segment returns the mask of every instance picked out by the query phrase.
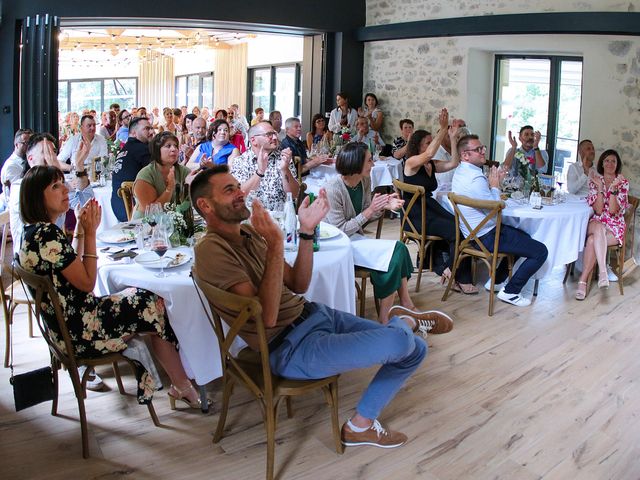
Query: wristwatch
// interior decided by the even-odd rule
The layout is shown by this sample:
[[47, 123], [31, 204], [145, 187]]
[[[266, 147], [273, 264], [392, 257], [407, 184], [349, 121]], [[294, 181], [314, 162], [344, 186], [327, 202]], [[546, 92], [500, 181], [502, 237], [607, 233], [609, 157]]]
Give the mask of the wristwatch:
[[88, 176], [88, 174], [86, 170], [81, 170], [83, 171], [76, 171], [75, 173], [76, 177], [83, 177]]
[[539, 147], [535, 147], [534, 150], [535, 151], [540, 151], [540, 148]]

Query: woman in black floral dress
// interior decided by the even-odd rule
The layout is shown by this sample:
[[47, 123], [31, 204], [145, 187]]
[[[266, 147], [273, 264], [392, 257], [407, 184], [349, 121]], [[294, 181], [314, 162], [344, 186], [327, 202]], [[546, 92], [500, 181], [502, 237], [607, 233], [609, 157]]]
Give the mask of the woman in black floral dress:
[[[167, 320], [163, 299], [144, 289], [129, 288], [120, 293], [98, 298], [93, 293], [97, 273], [96, 230], [100, 222], [101, 208], [93, 198], [80, 212], [74, 237], [75, 251], [63, 232], [55, 224], [55, 219], [69, 208], [68, 192], [62, 172], [55, 167], [39, 166], [29, 170], [23, 179], [20, 192], [20, 213], [26, 225], [19, 257], [21, 266], [29, 271], [50, 277], [57, 294], [77, 356], [86, 358], [126, 350], [127, 340], [137, 333], [151, 333], [151, 343], [158, 359], [167, 372], [173, 384], [168, 392], [173, 407], [175, 400], [182, 400], [192, 407], [198, 407], [198, 395], [185, 373], [175, 346], [176, 338]], [[137, 362], [138, 398], [141, 403], [148, 403], [155, 388], [152, 376]], [[50, 303], [45, 300], [43, 304], [43, 317], [49, 327], [54, 342], [62, 343], [54, 311]]]

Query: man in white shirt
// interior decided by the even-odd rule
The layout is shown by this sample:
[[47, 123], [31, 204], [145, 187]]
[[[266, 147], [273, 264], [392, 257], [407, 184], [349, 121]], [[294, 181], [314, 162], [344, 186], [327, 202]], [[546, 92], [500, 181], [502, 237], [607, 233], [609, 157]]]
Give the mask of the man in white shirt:
[[[445, 135], [444, 139], [433, 157], [433, 161], [443, 161], [448, 162], [452, 160], [452, 148], [450, 136]], [[451, 122], [451, 127], [458, 128], [457, 138], [460, 138], [470, 133], [466, 126], [466, 122], [462, 119], [457, 119], [453, 118]], [[455, 172], [455, 168], [446, 172], [440, 173], [436, 172], [435, 176], [438, 182], [438, 185], [451, 184]]]
[[[44, 165], [54, 166], [59, 168], [60, 164], [56, 157], [54, 138], [49, 133], [33, 134], [29, 141], [26, 152], [26, 156], [29, 167]], [[69, 186], [69, 204], [71, 209], [84, 205], [89, 199], [94, 197], [94, 193], [89, 183], [88, 177], [84, 167], [84, 162], [89, 152], [88, 144], [81, 143], [76, 158], [76, 176], [75, 185]], [[21, 244], [22, 234], [24, 227], [20, 213], [20, 190], [22, 178], [14, 183], [10, 193], [9, 203], [10, 215], [10, 227], [13, 240], [14, 253], [18, 253]], [[64, 228], [66, 215], [61, 215], [55, 222], [60, 228]]]
[[594, 163], [595, 153], [595, 149], [593, 143], [588, 139], [584, 139], [579, 143], [578, 148], [579, 160], [569, 166], [567, 173], [567, 188], [570, 193], [582, 197], [586, 197], [589, 192], [589, 177], [590, 173], [595, 173]]
[[0, 177], [5, 198], [5, 205], [8, 200], [10, 191], [11, 184], [17, 180], [22, 178], [27, 168], [26, 152], [29, 139], [34, 132], [29, 129], [19, 129], [14, 136], [14, 150], [11, 156], [6, 159], [2, 166]]
[[[508, 264], [504, 258], [497, 269], [494, 289], [498, 290], [497, 297], [504, 302], [523, 307], [530, 305], [531, 300], [521, 295], [520, 291], [546, 260], [548, 252], [544, 244], [532, 239], [527, 233], [502, 223], [499, 242], [499, 251], [513, 254], [516, 260], [520, 257], [526, 258], [508, 281]], [[486, 146], [482, 145], [477, 135], [466, 135], [458, 141], [457, 148], [461, 161], [454, 174], [452, 185], [452, 192], [479, 200], [500, 201], [499, 185], [506, 171], [491, 167], [488, 180], [484, 175], [482, 167], [485, 163]], [[495, 219], [486, 223], [478, 233], [478, 238], [489, 251], [493, 249], [495, 238]], [[486, 217], [486, 212], [474, 208], [461, 206], [460, 210], [473, 230]], [[461, 221], [460, 230], [466, 238], [470, 232]]]
[[370, 129], [369, 120], [367, 117], [358, 117], [355, 124], [356, 130], [357, 132], [352, 141], [357, 142], [361, 142], [367, 144], [373, 156], [376, 152], [376, 147], [384, 148], [385, 144], [378, 132]]
[[72, 169], [72, 165], [76, 164], [76, 156], [82, 140], [85, 145], [91, 146], [85, 161], [85, 165], [97, 157], [104, 157], [108, 155], [107, 144], [105, 138], [96, 133], [96, 123], [94, 117], [87, 115], [83, 115], [80, 124], [80, 133], [73, 136], [64, 144], [57, 158], [61, 165], [62, 170], [69, 171]]

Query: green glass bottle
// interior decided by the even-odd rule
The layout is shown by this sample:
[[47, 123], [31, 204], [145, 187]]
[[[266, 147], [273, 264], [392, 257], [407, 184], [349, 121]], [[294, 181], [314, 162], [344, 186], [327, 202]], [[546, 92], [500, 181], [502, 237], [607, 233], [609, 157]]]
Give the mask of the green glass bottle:
[[[319, 245], [320, 229], [319, 225], [317, 225], [314, 230], [313, 237], [313, 251], [315, 252], [319, 251]], [[313, 193], [311, 192], [308, 194], [309, 198], [309, 204], [311, 205], [317, 196]]]

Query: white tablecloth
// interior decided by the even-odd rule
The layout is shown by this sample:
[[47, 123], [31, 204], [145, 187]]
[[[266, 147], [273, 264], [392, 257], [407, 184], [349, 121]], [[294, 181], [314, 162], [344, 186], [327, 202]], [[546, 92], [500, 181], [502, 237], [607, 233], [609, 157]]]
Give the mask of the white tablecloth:
[[[540, 210], [535, 210], [528, 204], [518, 204], [511, 200], [506, 200], [506, 208], [502, 211], [503, 223], [522, 230], [527, 233], [534, 239], [544, 244], [548, 250], [548, 256], [546, 261], [533, 278], [540, 279], [549, 274], [554, 267], [568, 264], [577, 260], [584, 247], [588, 222], [593, 212], [584, 200], [570, 197], [568, 201], [557, 205], [545, 206]], [[434, 192], [438, 201], [449, 211], [453, 212], [445, 192]]]
[[[99, 263], [96, 293], [102, 295], [119, 291], [129, 286], [144, 288], [153, 292], [164, 298], [169, 320], [180, 344], [180, 354], [184, 368], [190, 378], [194, 378], [199, 385], [203, 385], [222, 375], [218, 345], [214, 332], [207, 319], [190, 277], [191, 262], [179, 267], [166, 270], [172, 274], [165, 278], [158, 278], [153, 275], [157, 270], [145, 268], [134, 263], [111, 262], [101, 255]], [[320, 250], [314, 254], [314, 263], [311, 282], [305, 297], [309, 300], [321, 303], [340, 310], [355, 313], [355, 290], [354, 269], [349, 239], [342, 233], [337, 238], [320, 241]], [[292, 264], [297, 252], [287, 252], [286, 258]], [[181, 247], [186, 253], [193, 254], [187, 248]]]
[[[389, 157], [389, 160], [379, 160], [374, 163], [371, 172], [371, 186], [372, 190], [381, 186], [393, 186], [393, 179], [402, 179], [402, 161]], [[303, 178], [303, 182], [307, 185], [307, 191], [317, 195], [319, 191], [326, 183], [330, 179], [338, 175], [334, 164], [330, 165], [320, 165], [312, 169], [309, 174]]]
[[522, 205], [516, 205], [511, 201], [506, 201], [507, 206], [503, 211], [503, 223], [525, 231], [534, 239], [544, 244], [548, 250], [548, 256], [546, 262], [532, 278], [539, 279], [543, 278], [551, 272], [552, 268], [570, 263], [577, 260], [584, 247], [589, 219], [592, 214], [592, 210], [585, 201], [578, 201], [568, 202], [557, 205], [545, 206], [540, 210], [534, 210], [528, 204]]
[[101, 222], [97, 231], [99, 233], [104, 230], [112, 228], [119, 222], [115, 215], [111, 206], [112, 186], [110, 180], [104, 187], [93, 187], [94, 194], [96, 199], [102, 208], [102, 215]]

